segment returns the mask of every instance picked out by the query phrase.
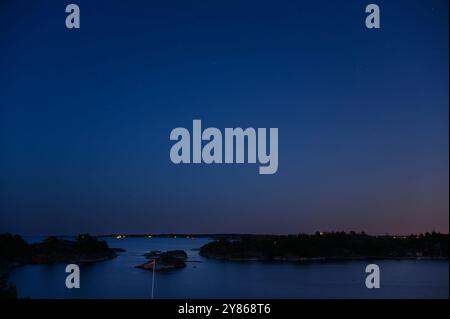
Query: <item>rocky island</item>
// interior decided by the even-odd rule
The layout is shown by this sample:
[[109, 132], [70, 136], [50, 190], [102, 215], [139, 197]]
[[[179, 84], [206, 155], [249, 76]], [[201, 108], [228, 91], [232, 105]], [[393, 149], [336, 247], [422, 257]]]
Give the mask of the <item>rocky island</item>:
[[143, 255], [148, 259], [152, 259], [151, 260], [136, 267], [146, 270], [153, 270], [153, 262], [155, 262], [155, 271], [164, 271], [185, 268], [186, 266], [187, 255], [185, 251], [181, 250], [175, 250], [163, 252], [156, 250], [150, 252]]

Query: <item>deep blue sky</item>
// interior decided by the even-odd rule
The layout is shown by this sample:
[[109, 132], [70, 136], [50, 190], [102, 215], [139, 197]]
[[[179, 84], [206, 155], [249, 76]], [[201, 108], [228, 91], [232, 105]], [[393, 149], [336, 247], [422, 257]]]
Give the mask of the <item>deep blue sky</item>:
[[[209, 232], [284, 233], [311, 232], [318, 230], [363, 230], [369, 233], [406, 233], [436, 230], [448, 232], [449, 222], [448, 57], [448, 0], [375, 1], [381, 8], [381, 30], [367, 30], [364, 25], [366, 1], [85, 1], [75, 0], [81, 10], [81, 30], [67, 30], [64, 23], [68, 1], [40, 1], [2, 0], [0, 9], [0, 230], [25, 234], [61, 234], [126, 232]], [[279, 169], [275, 175], [258, 175], [258, 165], [175, 165], [170, 162], [170, 131], [177, 126], [191, 127], [193, 119], [201, 119], [204, 126], [227, 127], [279, 127]]]

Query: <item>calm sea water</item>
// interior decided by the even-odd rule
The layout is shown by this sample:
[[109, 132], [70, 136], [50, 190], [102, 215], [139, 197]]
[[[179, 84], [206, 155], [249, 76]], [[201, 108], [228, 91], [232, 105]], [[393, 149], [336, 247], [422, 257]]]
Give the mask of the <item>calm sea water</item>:
[[[155, 298], [449, 298], [449, 261], [407, 260], [403, 261], [383, 260], [370, 262], [379, 265], [381, 272], [381, 289], [369, 289], [365, 287], [365, 268], [368, 262], [361, 261], [314, 263], [301, 264], [295, 263], [260, 262], [231, 262], [211, 260], [200, 257], [195, 249], [206, 243], [207, 239], [128, 238], [124, 239], [106, 239], [111, 247], [123, 248], [127, 250], [114, 259], [89, 265], [81, 265], [81, 289], [66, 289], [65, 284], [65, 264], [43, 265], [30, 265], [18, 268], [11, 273], [10, 280], [16, 284], [20, 297], [43, 298], [150, 298], [151, 292], [152, 272], [134, 268], [147, 260], [141, 255], [151, 250], [165, 250], [182, 249], [186, 251], [190, 261], [185, 269], [164, 273], [155, 273]], [[29, 241], [41, 240], [41, 238], [28, 238]]]

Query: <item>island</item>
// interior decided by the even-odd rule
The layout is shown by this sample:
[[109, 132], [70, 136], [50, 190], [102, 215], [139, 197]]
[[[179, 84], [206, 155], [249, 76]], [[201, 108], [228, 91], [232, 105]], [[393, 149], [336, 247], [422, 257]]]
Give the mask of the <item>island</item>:
[[110, 248], [106, 242], [88, 234], [83, 234], [76, 237], [74, 241], [51, 236], [39, 243], [28, 244], [20, 235], [0, 234], [0, 267], [3, 268], [18, 266], [26, 264], [43, 264], [59, 262], [76, 263], [90, 263], [102, 261], [117, 257], [117, 252], [123, 251], [120, 249]]
[[449, 235], [436, 233], [435, 232], [417, 235], [403, 236], [371, 236], [364, 233], [326, 232], [318, 232], [312, 235], [304, 234], [280, 236], [262, 235], [243, 235], [238, 238], [234, 237], [233, 239], [223, 238], [208, 243], [201, 247], [199, 254], [204, 257], [223, 260], [248, 261], [252, 260], [265, 261], [316, 261], [348, 259], [448, 259], [449, 253]]
[[146, 270], [153, 270], [153, 267], [155, 267], [155, 271], [165, 271], [177, 269], [181, 269], [186, 267], [186, 261], [188, 257], [185, 251], [181, 250], [175, 250], [163, 252], [158, 250], [155, 250], [144, 254], [143, 256], [151, 260], [135, 267]]

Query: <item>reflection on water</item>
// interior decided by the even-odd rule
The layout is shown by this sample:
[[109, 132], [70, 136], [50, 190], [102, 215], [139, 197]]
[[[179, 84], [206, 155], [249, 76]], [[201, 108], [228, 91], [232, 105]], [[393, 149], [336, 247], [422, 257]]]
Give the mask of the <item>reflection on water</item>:
[[[368, 262], [360, 261], [298, 264], [294, 263], [258, 262], [230, 262], [211, 260], [200, 257], [195, 249], [206, 243], [207, 239], [136, 238], [116, 239], [106, 239], [111, 247], [127, 249], [117, 257], [108, 261], [87, 265], [81, 265], [81, 289], [66, 289], [65, 284], [65, 264], [41, 265], [29, 265], [15, 269], [11, 274], [10, 280], [16, 284], [20, 297], [43, 298], [150, 298], [152, 273], [134, 267], [146, 260], [142, 254], [151, 250], [165, 250], [182, 249], [186, 251], [190, 260], [199, 262], [188, 262], [186, 268], [168, 273], [155, 273], [155, 298], [448, 298], [449, 268], [448, 261], [407, 260], [403, 261], [376, 261], [381, 270], [381, 288], [368, 290], [365, 286], [365, 268]], [[37, 241], [41, 239], [33, 238], [28, 241]]]

